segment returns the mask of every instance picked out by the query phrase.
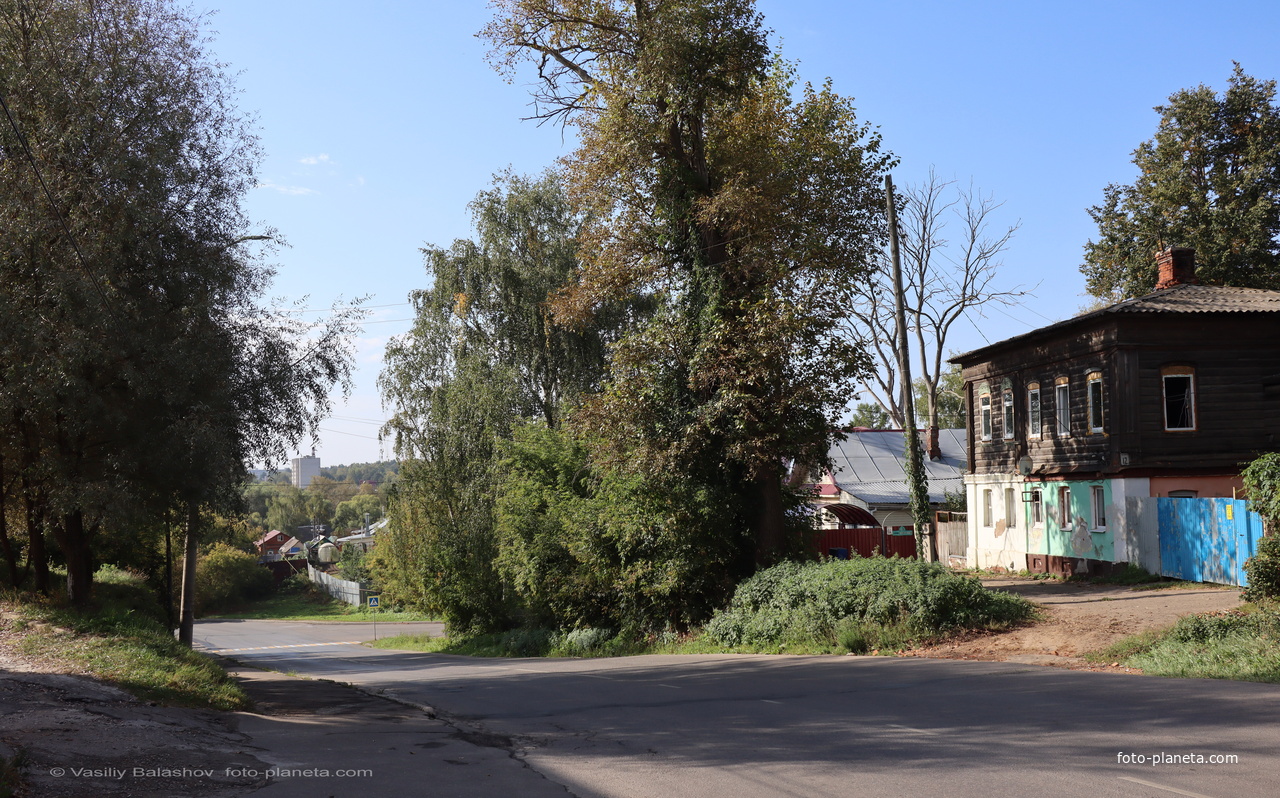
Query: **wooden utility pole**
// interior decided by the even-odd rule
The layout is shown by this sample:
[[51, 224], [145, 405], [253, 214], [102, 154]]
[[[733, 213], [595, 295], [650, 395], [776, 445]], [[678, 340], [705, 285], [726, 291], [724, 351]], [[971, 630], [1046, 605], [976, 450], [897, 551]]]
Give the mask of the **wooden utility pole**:
[[915, 416], [905, 310], [905, 304], [892, 176], [885, 174], [886, 201], [890, 240], [890, 253], [893, 269], [898, 366], [901, 383], [905, 440], [906, 477], [918, 559], [936, 561], [933, 539], [929, 533], [930, 513], [927, 484]]

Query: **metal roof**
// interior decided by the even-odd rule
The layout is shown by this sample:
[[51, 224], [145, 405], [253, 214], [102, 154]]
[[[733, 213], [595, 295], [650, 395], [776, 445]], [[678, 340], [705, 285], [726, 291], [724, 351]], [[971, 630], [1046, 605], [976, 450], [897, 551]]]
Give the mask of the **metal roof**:
[[[846, 438], [833, 444], [829, 452], [833, 463], [832, 475], [835, 483], [844, 491], [872, 505], [905, 505], [909, 501], [905, 469], [905, 432], [901, 430], [857, 430], [846, 434]], [[943, 457], [939, 460], [925, 460], [930, 502], [943, 502], [945, 491], [958, 492], [963, 490], [963, 477], [967, 462], [966, 430], [961, 429], [939, 429], [939, 441]], [[922, 443], [927, 445], [926, 433], [921, 431]]]
[[981, 353], [1063, 330], [1072, 326], [1097, 320], [1108, 315], [1126, 313], [1171, 313], [1190, 314], [1213, 313], [1280, 313], [1280, 291], [1235, 287], [1180, 284], [1083, 314], [949, 358], [949, 362], [958, 363], [980, 359]]

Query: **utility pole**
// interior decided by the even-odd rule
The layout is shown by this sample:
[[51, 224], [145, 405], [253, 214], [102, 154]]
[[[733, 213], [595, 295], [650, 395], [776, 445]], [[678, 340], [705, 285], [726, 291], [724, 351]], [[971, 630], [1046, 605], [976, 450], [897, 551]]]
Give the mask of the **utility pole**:
[[890, 240], [890, 252], [893, 269], [898, 366], [901, 382], [905, 440], [906, 477], [918, 559], [932, 561], [937, 560], [932, 537], [929, 533], [930, 513], [927, 484], [915, 416], [905, 310], [905, 305], [893, 184], [890, 174], [885, 174], [886, 201]]

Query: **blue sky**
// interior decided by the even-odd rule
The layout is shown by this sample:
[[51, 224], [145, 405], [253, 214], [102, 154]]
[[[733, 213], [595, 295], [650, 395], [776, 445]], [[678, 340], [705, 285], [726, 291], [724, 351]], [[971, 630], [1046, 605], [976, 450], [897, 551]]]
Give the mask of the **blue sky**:
[[[1155, 107], [1178, 89], [1204, 84], [1224, 90], [1234, 60], [1259, 79], [1280, 78], [1280, 3], [926, 2], [873, 3], [766, 0], [758, 4], [785, 57], [798, 63], [801, 78], [818, 84], [828, 76], [903, 161], [894, 174], [897, 185], [919, 181], [932, 166], [942, 176], [970, 183], [1004, 202], [995, 224], [1022, 224], [1004, 258], [1003, 286], [1037, 286], [1034, 297], [956, 327], [947, 346], [960, 352], [1073, 315], [1087, 300], [1079, 270], [1083, 245], [1095, 231], [1085, 209], [1100, 201], [1105, 184], [1133, 180], [1132, 150], [1156, 131]], [[525, 85], [509, 85], [484, 62], [485, 44], [473, 36], [490, 16], [480, 2], [279, 2], [207, 0], [201, 7], [213, 12], [211, 49], [237, 76], [241, 109], [256, 115], [265, 154], [258, 187], [246, 201], [251, 218], [279, 230], [290, 246], [277, 254], [278, 273], [272, 294], [316, 308], [366, 294], [374, 311], [360, 341], [355, 390], [346, 405], [339, 399], [315, 449], [325, 465], [375, 460], [392, 454], [375, 439], [384, 412], [375, 384], [386, 339], [410, 328], [407, 293], [426, 284], [419, 248], [471, 235], [466, 205], [502, 169], [536, 173], [573, 147], [558, 129], [520, 121], [529, 111]]]

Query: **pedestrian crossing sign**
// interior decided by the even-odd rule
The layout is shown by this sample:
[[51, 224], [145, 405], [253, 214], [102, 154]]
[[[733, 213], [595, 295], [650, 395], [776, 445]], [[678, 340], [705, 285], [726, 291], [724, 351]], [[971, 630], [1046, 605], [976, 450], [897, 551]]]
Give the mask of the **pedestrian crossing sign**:
[[379, 595], [369, 595], [367, 598], [369, 608], [379, 608], [380, 606]]

